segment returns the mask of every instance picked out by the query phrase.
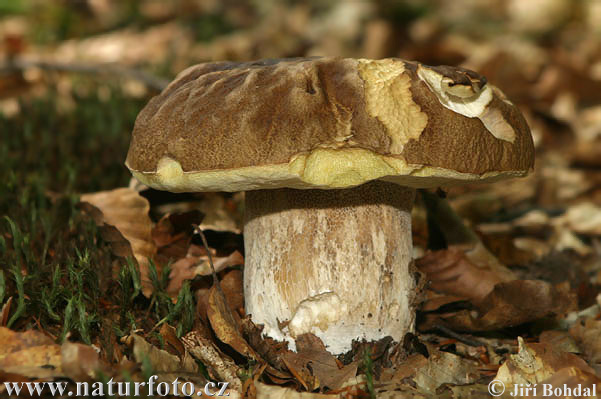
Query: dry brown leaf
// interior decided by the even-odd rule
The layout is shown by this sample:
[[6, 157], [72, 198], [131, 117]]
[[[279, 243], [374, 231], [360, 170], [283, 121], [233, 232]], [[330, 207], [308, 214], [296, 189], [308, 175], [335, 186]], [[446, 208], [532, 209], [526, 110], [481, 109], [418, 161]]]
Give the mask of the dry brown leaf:
[[459, 302], [464, 300], [464, 298], [450, 295], [439, 294], [431, 290], [425, 290], [423, 300], [423, 302], [420, 306], [420, 310], [424, 312], [428, 312], [437, 310], [444, 306], [455, 302]]
[[[171, 295], [177, 295], [184, 281], [193, 279], [197, 276], [208, 276], [212, 274], [209, 259], [205, 251], [202, 256], [195, 255], [197, 246], [191, 245], [187, 256], [178, 260], [172, 264], [172, 269], [170, 275], [170, 281], [166, 291]], [[242, 255], [239, 251], [235, 251], [231, 254], [224, 257], [217, 257], [213, 255], [212, 258], [215, 270], [217, 273], [230, 267], [244, 264], [244, 259]]]
[[575, 339], [583, 353], [584, 357], [595, 370], [601, 374], [601, 320], [597, 320], [590, 318], [588, 318], [576, 323], [570, 329], [570, 333]]
[[[191, 200], [171, 202], [162, 205], [158, 205], [155, 209], [158, 213], [171, 215], [170, 218], [177, 217], [188, 227], [191, 223], [197, 225], [204, 231], [209, 230], [219, 232], [225, 232], [235, 234], [241, 234], [242, 220], [242, 216], [238, 209], [240, 204], [243, 200], [243, 193], [236, 194], [231, 198], [224, 197], [223, 193], [208, 193], [196, 194]], [[194, 215], [194, 213], [202, 215], [202, 220], [187, 220], [183, 215]]]
[[243, 271], [236, 269], [232, 269], [224, 273], [220, 280], [221, 287], [227, 300], [228, 305], [233, 312], [237, 312], [241, 315], [244, 315], [244, 304], [243, 281]]
[[571, 353], [561, 351], [552, 345], [541, 343], [527, 343], [519, 336], [518, 341], [519, 348], [518, 353], [514, 355], [510, 355], [508, 360], [500, 367], [495, 378], [504, 383], [506, 387], [511, 387], [515, 384], [538, 384], [553, 377], [554, 374], [564, 368], [572, 368], [594, 375], [594, 370], [586, 364], [586, 362], [577, 356]]
[[[478, 363], [447, 352], [441, 351], [432, 346], [428, 346], [429, 357], [427, 358], [420, 354], [413, 354], [393, 369], [384, 369], [381, 377], [376, 385], [377, 398], [422, 398], [448, 398], [487, 397], [473, 394], [480, 394], [487, 389], [473, 383], [481, 376], [478, 370]], [[451, 389], [456, 385], [465, 387], [466, 392], [455, 394], [446, 390]]]
[[226, 301], [223, 291], [220, 290], [218, 285], [213, 285], [209, 291], [208, 297], [207, 314], [210, 324], [218, 339], [222, 342], [232, 347], [235, 351], [249, 359], [253, 360], [262, 365], [261, 367], [271, 376], [281, 380], [289, 379], [289, 374], [278, 370], [267, 363], [248, 343], [242, 335], [237, 314], [230, 309]]
[[229, 383], [231, 388], [238, 391], [242, 392], [242, 383], [237, 374], [239, 369], [232, 359], [222, 353], [207, 335], [201, 331], [197, 330], [189, 333], [182, 337], [182, 341], [187, 349], [194, 357], [202, 362], [207, 368], [210, 376], [214, 379], [220, 381], [225, 381]]
[[91, 346], [76, 343], [64, 342], [61, 347], [62, 369], [66, 376], [76, 381], [91, 379], [96, 378], [98, 371], [106, 371], [106, 369], [101, 362], [99, 356], [99, 352]]
[[[215, 272], [219, 272], [229, 267], [236, 266], [244, 264], [244, 259], [241, 253], [237, 250], [232, 253], [226, 257], [217, 257], [213, 258], [214, 264]], [[206, 276], [210, 275], [212, 271], [209, 264], [208, 259], [203, 259], [203, 261], [199, 263], [195, 269], [195, 275], [201, 275]]]
[[400, 381], [406, 378], [413, 378], [417, 375], [417, 371], [425, 367], [428, 363], [428, 359], [421, 354], [411, 354], [405, 361], [398, 365], [393, 369], [388, 369], [385, 374], [383, 374], [380, 380], [382, 382], [389, 380], [395, 381], [396, 380]]
[[159, 255], [167, 259], [179, 259], [184, 257], [188, 254], [193, 232], [193, 224], [201, 223], [203, 216], [201, 212], [195, 210], [184, 213], [164, 215], [157, 223], [152, 230], [152, 236]]
[[209, 292], [209, 297], [207, 313], [211, 326], [215, 332], [216, 336], [223, 342], [227, 344], [243, 356], [257, 361], [261, 359], [254, 350], [246, 341], [241, 334], [238, 323], [229, 307], [223, 294], [219, 289], [217, 285], [213, 285]]
[[190, 381], [199, 386], [206, 384], [208, 382], [199, 371], [197, 363], [187, 352], [181, 357], [175, 356], [164, 350], [158, 348], [149, 343], [141, 336], [135, 334], [123, 338], [122, 341], [132, 347], [134, 360], [138, 363], [149, 362], [152, 368], [153, 372], [157, 377], [157, 381], [171, 384], [176, 378], [180, 380]]
[[6, 301], [0, 310], [0, 327], [6, 327], [9, 319], [10, 311], [13, 300], [13, 296], [10, 296]]
[[[556, 372], [550, 377], [542, 382], [543, 387], [546, 385], [556, 389], [559, 387], [562, 393], [567, 393], [567, 388], [570, 390], [572, 398], [583, 397], [591, 397], [598, 398], [601, 391], [601, 379], [595, 375], [585, 371], [576, 367], [565, 367]], [[539, 388], [537, 393], [539, 398], [541, 394], [547, 397], [557, 398], [559, 396], [551, 395], [546, 391], [541, 392]], [[560, 398], [569, 397], [561, 395]]]
[[575, 339], [571, 336], [569, 332], [561, 330], [546, 330], [541, 333], [538, 338], [540, 343], [553, 347], [560, 351], [573, 353], [577, 354], [581, 352], [580, 351]]
[[301, 384], [305, 391], [309, 391], [310, 392], [316, 390], [320, 385], [319, 380], [313, 375], [312, 375], [311, 371], [307, 366], [307, 362], [303, 359], [298, 359], [294, 353], [287, 353], [282, 356], [282, 360], [294, 378]]
[[299, 336], [296, 340], [297, 352], [288, 352], [282, 355], [284, 361], [291, 372], [303, 385], [308, 391], [312, 391], [317, 388], [328, 388], [332, 390], [337, 390], [348, 380], [356, 375], [357, 371], [357, 363], [352, 363], [343, 367], [339, 367], [338, 363], [333, 355], [326, 350], [324, 344], [313, 334], [307, 333]]
[[519, 241], [520, 237], [516, 237], [517, 234], [513, 231], [511, 231], [509, 225], [507, 231], [483, 234], [481, 238], [485, 246], [491, 250], [499, 260], [501, 262], [506, 265], [517, 265], [521, 266], [529, 264], [540, 258], [540, 254], [545, 254], [544, 249], [535, 251], [526, 249], [521, 246]]
[[31, 330], [24, 332], [16, 332], [0, 326], [0, 372], [24, 377], [45, 379], [54, 378], [69, 378], [76, 381], [87, 380], [95, 377], [97, 371], [106, 371], [106, 367], [100, 360], [98, 351], [91, 346], [76, 343], [66, 342], [61, 345], [55, 344], [52, 339], [39, 332]]
[[149, 215], [149, 202], [137, 192], [129, 188], [119, 188], [114, 190], [85, 194], [81, 196], [81, 205], [84, 210], [89, 213], [100, 228], [104, 239], [110, 243], [114, 253], [118, 256], [124, 257], [133, 256], [139, 265], [143, 294], [148, 297], [152, 294], [152, 287], [148, 270], [149, 261], [156, 253], [156, 247], [151, 236], [152, 224]]
[[[253, 323], [249, 316], [247, 316], [241, 320], [241, 326], [243, 330], [243, 333], [247, 341], [256, 352], [272, 366], [280, 371], [287, 369], [282, 360], [284, 354], [289, 352], [287, 342], [283, 341], [277, 341], [267, 336], [263, 336], [262, 332], [263, 328], [258, 326]], [[292, 377], [279, 375], [276, 376], [270, 375], [271, 378], [280, 378], [286, 380]], [[267, 370], [268, 374], [271, 370]]]
[[479, 376], [478, 367], [478, 363], [472, 360], [465, 359], [451, 353], [437, 350], [433, 348], [429, 348], [429, 356], [426, 364], [419, 362], [415, 370], [415, 375], [413, 378], [419, 391], [426, 394], [436, 394], [438, 388], [444, 384], [451, 384], [462, 385], [474, 383]]
[[125, 339], [126, 342], [133, 347], [134, 358], [138, 363], [142, 363], [145, 358], [148, 359], [153, 368], [153, 370], [159, 373], [174, 373], [179, 372], [198, 373], [198, 367], [192, 359], [188, 358], [181, 359], [177, 356], [173, 355], [166, 351], [156, 347], [147, 342], [143, 337], [134, 334]]
[[[507, 254], [503, 257], [513, 259], [515, 264], [528, 264], [528, 254], [536, 259], [540, 259], [554, 250], [558, 252], [572, 250], [581, 255], [587, 255], [592, 252], [592, 248], [579, 238], [578, 234], [594, 236], [601, 235], [601, 229], [599, 225], [601, 221], [601, 208], [590, 202], [583, 202], [569, 207], [566, 212], [560, 216], [551, 217], [540, 210], [533, 210], [509, 223], [499, 224], [484, 224], [479, 226], [479, 230], [487, 235], [489, 239], [485, 239], [488, 246], [494, 246], [493, 235], [503, 234], [508, 242]], [[579, 186], [575, 178], [570, 178], [571, 184]], [[575, 175], [585, 180], [590, 184], [589, 180], [581, 175]], [[561, 184], [562, 189], [567, 190], [567, 186]], [[553, 194], [559, 193], [552, 187]], [[544, 242], [540, 237], [545, 237]], [[550, 184], [548, 179], [546, 184]]]
[[[241, 234], [240, 218], [237, 217], [236, 210], [231, 208], [234, 202], [231, 203], [218, 193], [205, 193], [199, 205], [198, 203], [198, 208], [204, 215], [201, 226], [199, 226], [203, 231], [210, 230], [225, 232], [230, 232], [236, 234]], [[237, 197], [236, 201], [241, 201], [241, 197]]]
[[479, 302], [491, 292], [496, 284], [514, 279], [513, 272], [503, 273], [498, 270], [479, 265], [472, 261], [474, 256], [469, 257], [461, 247], [450, 247], [445, 250], [430, 252], [416, 260], [416, 265], [420, 271], [425, 272], [430, 283], [430, 288], [442, 293], [470, 300], [475, 303]]
[[576, 295], [570, 290], [569, 283], [564, 283], [554, 286], [544, 281], [538, 280], [516, 280], [497, 284], [491, 293], [484, 298], [478, 306], [478, 312], [463, 310], [455, 313], [439, 315], [430, 313], [425, 315], [425, 321], [418, 327], [423, 330], [429, 329], [439, 323], [446, 325], [451, 329], [465, 331], [488, 331], [517, 325], [547, 317], [556, 317], [575, 309], [577, 305]]
[[171, 347], [180, 357], [185, 355], [185, 349], [184, 345], [176, 335], [176, 329], [172, 326], [166, 323], [161, 325], [159, 332], [163, 339], [165, 343]]
[[64, 376], [62, 368], [61, 350], [61, 346], [54, 343], [52, 339], [39, 332], [31, 330], [22, 333], [13, 331], [4, 327], [0, 327], [0, 359], [0, 370], [6, 373], [35, 378], [50, 378]]

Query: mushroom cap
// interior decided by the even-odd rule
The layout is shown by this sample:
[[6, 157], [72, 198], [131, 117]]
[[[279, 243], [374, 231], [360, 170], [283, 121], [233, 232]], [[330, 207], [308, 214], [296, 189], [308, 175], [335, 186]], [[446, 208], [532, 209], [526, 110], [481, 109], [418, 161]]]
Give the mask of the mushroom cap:
[[506, 99], [502, 92], [476, 73], [462, 68], [442, 66], [432, 67], [399, 59], [376, 60], [329, 58], [304, 58], [300, 59], [266, 60], [246, 63], [222, 62], [200, 64], [186, 69], [159, 95], [153, 98], [137, 117], [126, 162], [135, 177], [151, 187], [172, 191], [238, 191], [281, 187], [327, 189], [353, 187], [374, 179], [380, 179], [416, 188], [455, 184], [470, 181], [488, 181], [527, 174], [534, 165], [534, 146], [528, 125], [516, 106]]

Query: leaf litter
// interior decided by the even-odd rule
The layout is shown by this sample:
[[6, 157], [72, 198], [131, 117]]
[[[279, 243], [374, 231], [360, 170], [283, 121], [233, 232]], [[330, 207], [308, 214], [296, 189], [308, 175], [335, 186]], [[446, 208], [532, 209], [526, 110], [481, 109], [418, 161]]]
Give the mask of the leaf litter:
[[[19, 324], [22, 333], [0, 327], [0, 377], [36, 380], [96, 378], [98, 369], [117, 378], [124, 371], [141, 380], [147, 366], [167, 380], [185, 377], [202, 384], [207, 379], [229, 381], [233, 397], [264, 398], [435, 398], [485, 397], [487, 383], [496, 378], [507, 383], [545, 383], [601, 387], [601, 330], [598, 297], [601, 283], [600, 240], [601, 195], [600, 38], [601, 15], [595, 1], [571, 4], [566, 0], [549, 0], [527, 13], [520, 1], [431, 1], [408, 2], [407, 9], [390, 11], [388, 1], [371, 4], [335, 2], [328, 8], [315, 8], [310, 4], [273, 6], [258, 11], [245, 2], [223, 8], [216, 2], [188, 5], [187, 13], [218, 16], [236, 29], [197, 43], [190, 23], [180, 23], [178, 9], [166, 1], [163, 8], [144, 1], [139, 14], [153, 23], [140, 29], [120, 28], [110, 2], [90, 2], [90, 14], [102, 20], [101, 29], [88, 37], [63, 41], [55, 47], [29, 43], [28, 26], [0, 24], [0, 35], [7, 38], [7, 54], [20, 60], [19, 69], [0, 76], [3, 91], [0, 107], [9, 118], [18, 117], [22, 105], [15, 96], [33, 97], [54, 82], [62, 87], [57, 102], [74, 105], [69, 68], [59, 68], [50, 79], [39, 60], [77, 65], [120, 63], [128, 67], [158, 67], [168, 57], [167, 73], [173, 74], [199, 61], [330, 54], [378, 57], [397, 56], [437, 64], [454, 64], [476, 69], [501, 88], [522, 109], [533, 131], [538, 162], [530, 177], [492, 185], [425, 192], [414, 210], [415, 263], [427, 282], [418, 316], [417, 333], [401, 342], [356, 343], [349, 354], [334, 358], [314, 335], [297, 339], [298, 352], [291, 352], [285, 344], [265, 337], [244, 312], [242, 275], [244, 263], [239, 199], [225, 193], [155, 199], [151, 189], [123, 188], [81, 195], [80, 208], [92, 217], [112, 251], [114, 276], [127, 258], [135, 261], [146, 300], [132, 294], [128, 300], [145, 304], [145, 311], [184, 303], [186, 288], [197, 298], [190, 330], [176, 330], [173, 318], [160, 324], [144, 323], [144, 312], [125, 312], [95, 333], [92, 345], [58, 340], [37, 320]], [[127, 75], [120, 79], [129, 95], [140, 97], [157, 88], [153, 83]], [[16, 312], [19, 294], [0, 297], [2, 327]], [[2, 230], [0, 236], [10, 251], [15, 234]], [[119, 331], [119, 340], [110, 328], [128, 325], [132, 330]], [[193, 224], [206, 234], [206, 242], [200, 241]], [[116, 303], [108, 298], [101, 306], [115, 309]], [[207, 375], [202, 374], [193, 358], [205, 365]], [[398, 15], [412, 16], [399, 24]]]

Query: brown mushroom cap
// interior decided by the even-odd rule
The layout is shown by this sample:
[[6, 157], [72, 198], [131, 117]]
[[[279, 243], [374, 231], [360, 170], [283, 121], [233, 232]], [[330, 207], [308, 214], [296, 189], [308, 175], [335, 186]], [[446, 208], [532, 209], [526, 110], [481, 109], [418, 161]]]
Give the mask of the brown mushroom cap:
[[342, 188], [355, 186], [374, 179], [381, 179], [412, 187], [429, 187], [475, 180], [486, 181], [526, 174], [533, 167], [534, 147], [528, 126], [518, 109], [496, 88], [474, 72], [454, 67], [431, 67], [398, 59], [368, 60], [363, 59], [312, 58], [308, 59], [269, 60], [247, 63], [218, 62], [196, 65], [182, 72], [162, 93], [151, 100], [137, 118], [126, 163], [136, 177], [152, 187], [174, 191], [236, 191], [278, 187], [301, 188]]

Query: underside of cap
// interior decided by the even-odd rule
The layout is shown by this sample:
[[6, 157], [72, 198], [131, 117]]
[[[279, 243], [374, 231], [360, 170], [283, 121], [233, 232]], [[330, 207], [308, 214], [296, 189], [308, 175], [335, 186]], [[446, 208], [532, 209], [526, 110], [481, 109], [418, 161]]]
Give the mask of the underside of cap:
[[500, 91], [474, 72], [452, 67], [430, 67], [397, 59], [369, 60], [318, 58], [319, 59], [271, 60], [249, 63], [215, 63], [198, 65], [183, 72], [158, 96], [152, 99], [137, 118], [126, 163], [136, 178], [155, 188], [172, 191], [235, 191], [282, 187], [323, 189], [353, 187], [372, 180], [381, 179], [412, 187], [431, 187], [473, 181], [489, 181], [526, 174], [533, 167], [534, 151], [530, 131], [518, 109], [506, 99]]
[[156, 172], [141, 172], [132, 170], [132, 174], [141, 182], [156, 189], [177, 192], [242, 191], [273, 188], [320, 189], [330, 189], [354, 187], [369, 181], [379, 179], [414, 188], [423, 188], [455, 185], [471, 181], [490, 182], [510, 177], [524, 176], [528, 171], [493, 171], [480, 174], [461, 173], [453, 170], [428, 166], [409, 166], [404, 160], [380, 155], [366, 149], [352, 148], [335, 150], [329, 149], [318, 149], [306, 154], [296, 155], [289, 163], [244, 167], [233, 169], [185, 172], [177, 161], [170, 158], [163, 158], [159, 163]]

